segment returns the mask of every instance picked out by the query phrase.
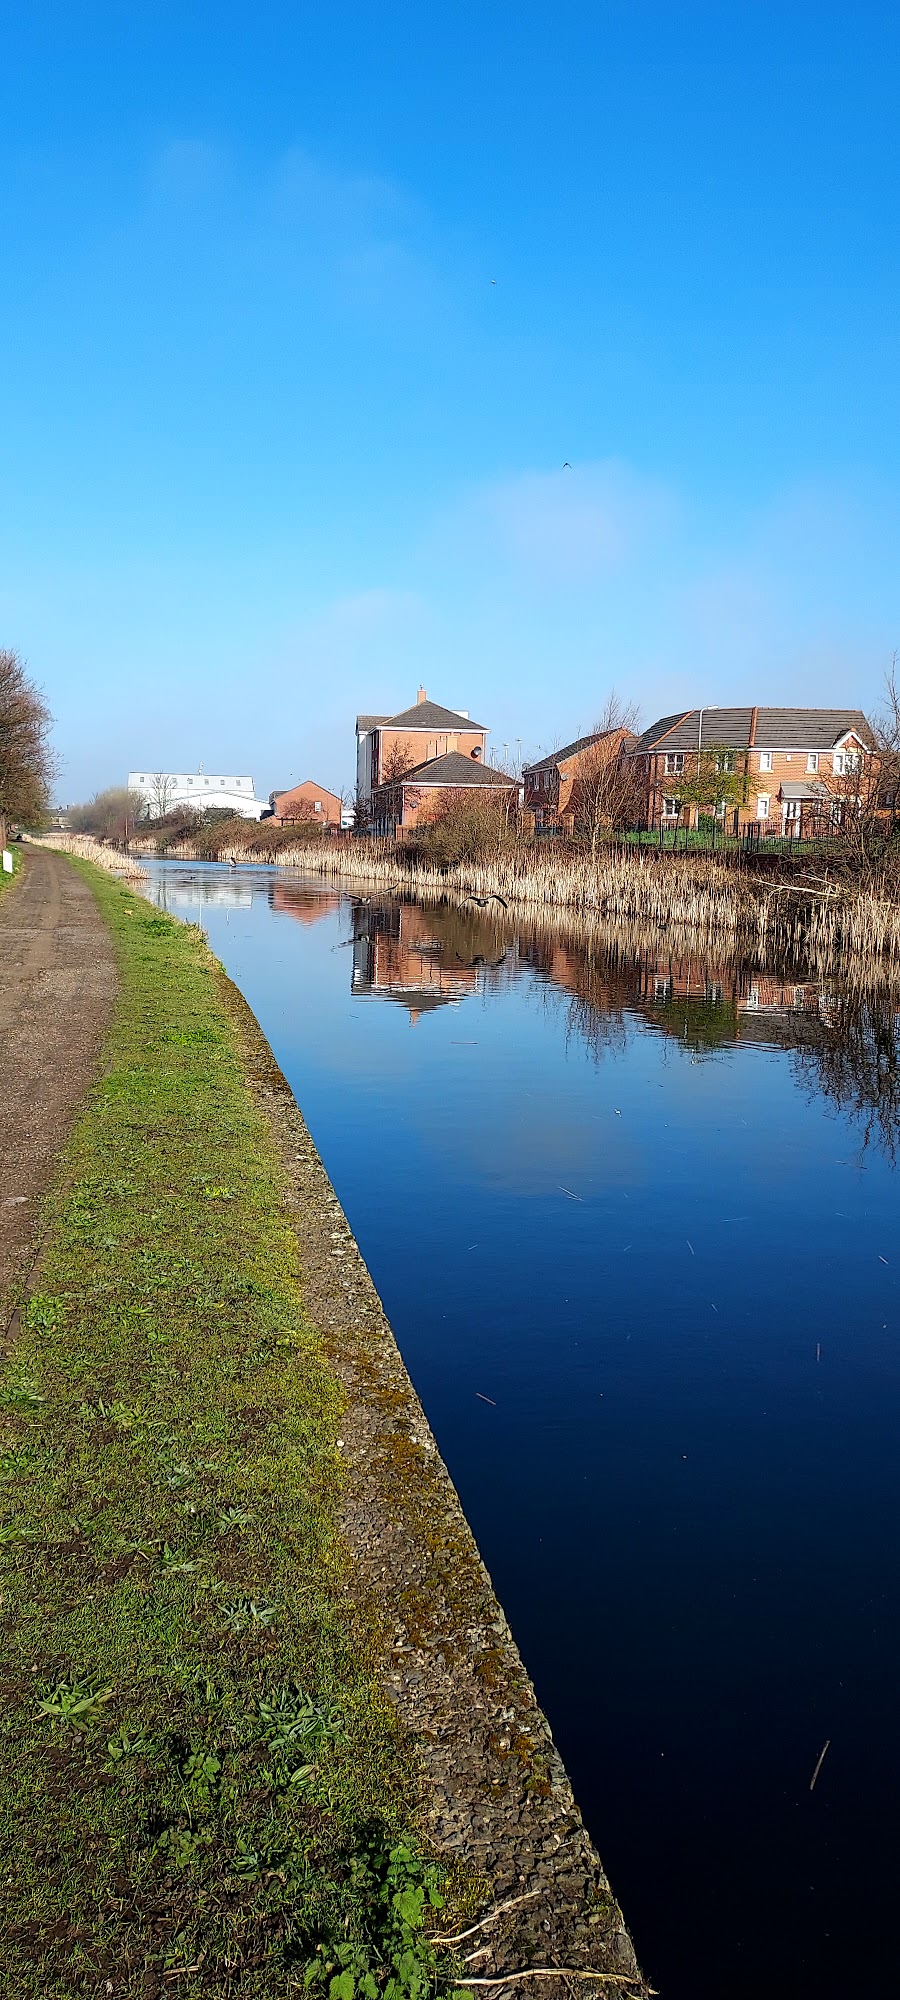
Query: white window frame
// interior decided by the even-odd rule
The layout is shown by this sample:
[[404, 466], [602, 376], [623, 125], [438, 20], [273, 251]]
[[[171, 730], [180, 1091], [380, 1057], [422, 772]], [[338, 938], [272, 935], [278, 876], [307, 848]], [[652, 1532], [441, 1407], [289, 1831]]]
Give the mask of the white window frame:
[[806, 769], [808, 774], [814, 774], [818, 773], [819, 765], [819, 752], [808, 752], [807, 756]]
[[771, 794], [757, 794], [757, 821], [767, 821], [770, 815]]
[[717, 755], [716, 764], [717, 772], [721, 774], [734, 774], [736, 766], [736, 753], [732, 750], [722, 750]]
[[669, 796], [664, 796], [662, 802], [662, 815], [664, 820], [669, 821], [677, 821], [679, 810], [679, 801]]
[[762, 772], [771, 772], [773, 768], [773, 752], [770, 750], [764, 750], [759, 753], [759, 770]]
[[843, 747], [833, 753], [832, 761], [834, 774], [841, 776], [851, 776], [859, 769], [861, 761], [861, 754], [858, 749], [851, 747]]
[[665, 752], [665, 775], [682, 775], [684, 771], [684, 753]]

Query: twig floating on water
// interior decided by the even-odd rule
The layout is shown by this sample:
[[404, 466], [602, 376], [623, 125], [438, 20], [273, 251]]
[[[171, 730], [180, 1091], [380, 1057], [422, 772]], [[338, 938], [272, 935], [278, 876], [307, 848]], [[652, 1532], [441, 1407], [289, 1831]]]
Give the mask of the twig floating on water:
[[695, 1256], [695, 1251], [690, 1239], [686, 1239], [687, 1244], [691, 1254]]
[[493, 1407], [497, 1407], [495, 1400], [479, 1392], [474, 1392], [477, 1398], [489, 1404]]
[[578, 1195], [561, 1184], [558, 1184], [560, 1191], [570, 1199], [577, 1202], [582, 1202], [583, 1198]]
[[809, 1791], [812, 1792], [814, 1788], [823, 1762], [827, 1751], [830, 1746], [830, 1739], [826, 1739], [825, 1743], [818, 1759], [810, 1781]]

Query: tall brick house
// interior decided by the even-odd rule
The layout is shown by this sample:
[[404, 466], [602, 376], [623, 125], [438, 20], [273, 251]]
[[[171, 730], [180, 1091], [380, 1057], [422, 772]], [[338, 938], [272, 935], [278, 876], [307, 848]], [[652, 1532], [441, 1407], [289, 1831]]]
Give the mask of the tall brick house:
[[477, 761], [484, 759], [487, 729], [471, 720], [466, 712], [449, 709], [429, 700], [425, 688], [420, 686], [414, 706], [392, 716], [359, 715], [356, 720], [357, 756], [357, 798], [368, 807], [376, 790], [405, 772], [437, 758], [457, 754]]
[[708, 766], [713, 757], [721, 760], [722, 771], [742, 779], [740, 802], [727, 805], [727, 821], [736, 832], [753, 824], [771, 832], [804, 832], [821, 827], [844, 809], [849, 785], [875, 751], [873, 732], [862, 710], [755, 707], [742, 708], [704, 707], [662, 717], [639, 737], [628, 754], [639, 760], [644, 775], [646, 826], [695, 825], [702, 809], [692, 805], [679, 810], [678, 781]]

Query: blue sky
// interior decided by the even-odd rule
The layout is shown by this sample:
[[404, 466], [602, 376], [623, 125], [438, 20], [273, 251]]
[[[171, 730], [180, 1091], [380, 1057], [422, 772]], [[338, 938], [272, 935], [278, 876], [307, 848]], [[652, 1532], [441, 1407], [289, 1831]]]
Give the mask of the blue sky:
[[900, 13], [867, 0], [616, 0], [459, 4], [156, 0], [6, 0], [1, 24], [0, 640], [25, 654], [56, 715], [63, 798], [76, 798], [143, 766], [251, 771], [260, 791], [310, 774], [339, 789], [351, 782], [355, 710], [404, 707], [418, 685], [492, 726], [491, 744], [544, 748], [591, 725], [611, 684], [654, 714], [699, 701], [875, 702], [900, 630], [897, 548], [900, 523], [897, 110]]

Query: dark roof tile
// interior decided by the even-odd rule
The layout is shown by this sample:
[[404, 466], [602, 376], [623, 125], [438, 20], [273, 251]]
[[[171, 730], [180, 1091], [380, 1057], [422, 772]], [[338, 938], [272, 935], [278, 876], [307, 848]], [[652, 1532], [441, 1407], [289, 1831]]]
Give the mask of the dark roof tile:
[[466, 730], [484, 732], [486, 727], [455, 711], [429, 700], [424, 700], [392, 716], [361, 716], [357, 718], [357, 727], [387, 726], [392, 728], [452, 731]]
[[[758, 749], [829, 750], [852, 728], [868, 746], [873, 743], [873, 733], [864, 713], [857, 709], [789, 708], [758, 707], [753, 747]], [[660, 718], [633, 745], [634, 754], [653, 750], [668, 751], [697, 750], [701, 711], [696, 709]], [[753, 708], [705, 707], [702, 711], [702, 746], [745, 747], [749, 745]]]
[[452, 752], [426, 761], [407, 772], [396, 782], [447, 787], [513, 785], [517, 782], [508, 776], [461, 752]]

